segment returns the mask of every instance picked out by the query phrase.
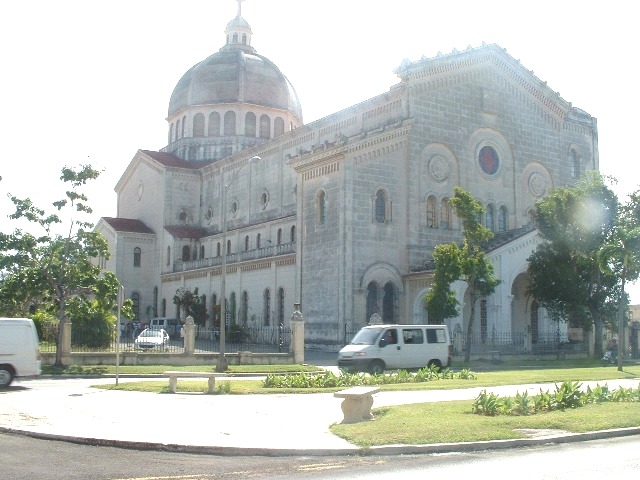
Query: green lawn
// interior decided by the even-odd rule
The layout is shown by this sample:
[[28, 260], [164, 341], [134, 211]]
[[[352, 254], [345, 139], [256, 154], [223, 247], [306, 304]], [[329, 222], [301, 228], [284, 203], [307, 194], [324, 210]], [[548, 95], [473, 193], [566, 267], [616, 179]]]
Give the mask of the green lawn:
[[363, 447], [396, 444], [412, 444], [417, 445], [439, 443], [464, 442], [525, 438], [528, 436], [518, 429], [556, 429], [575, 433], [626, 427], [640, 426], [640, 405], [636, 403], [614, 403], [590, 404], [576, 409], [526, 416], [483, 416], [470, 413], [472, 401], [454, 401], [450, 402], [428, 403], [387, 407], [373, 410], [375, 420], [346, 425], [338, 424], [331, 426], [332, 432], [354, 444]]
[[[482, 416], [471, 413], [472, 400], [385, 407], [373, 410], [375, 420], [347, 425], [336, 424], [330, 427], [333, 433], [361, 447], [395, 444], [422, 444], [479, 441], [521, 438], [528, 437], [521, 429], [551, 429], [572, 432], [581, 432], [635, 426], [640, 426], [640, 405], [636, 403], [613, 403], [591, 404], [576, 409], [525, 416]], [[472, 380], [438, 380], [422, 383], [381, 385], [382, 390], [393, 390], [446, 389], [539, 383], [561, 383], [565, 381], [605, 381], [621, 378], [640, 379], [640, 365], [627, 365], [621, 373], [613, 366], [569, 366], [562, 368], [509, 366], [504, 365], [502, 370], [477, 372], [477, 378]], [[292, 389], [265, 389], [258, 380], [237, 380], [229, 381], [218, 379], [216, 383], [216, 394], [241, 394], [306, 393], [333, 392], [340, 388]], [[168, 393], [168, 379], [103, 385], [99, 388]], [[178, 381], [178, 392], [206, 392], [207, 381]], [[253, 372], [262, 374], [277, 367], [246, 367]], [[177, 367], [148, 367], [150, 372], [157, 373]], [[302, 370], [291, 366], [293, 374]], [[181, 367], [185, 370], [195, 370], [195, 367]], [[200, 371], [212, 371], [210, 366]], [[238, 367], [232, 367], [230, 374]]]

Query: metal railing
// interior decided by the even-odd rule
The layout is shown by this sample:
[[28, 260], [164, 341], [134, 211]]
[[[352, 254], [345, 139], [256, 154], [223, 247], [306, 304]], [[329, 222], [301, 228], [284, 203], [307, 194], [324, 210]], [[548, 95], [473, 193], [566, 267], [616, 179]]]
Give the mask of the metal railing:
[[[281, 353], [288, 352], [290, 348], [291, 328], [283, 326], [242, 326], [233, 324], [227, 327], [225, 349], [227, 353], [247, 352], [258, 353]], [[156, 353], [184, 353], [184, 339], [178, 336], [170, 338], [165, 344], [155, 346], [151, 348], [141, 348], [135, 343], [136, 335], [122, 331], [120, 337], [119, 352]], [[113, 329], [111, 337], [105, 340], [100, 346], [96, 346], [94, 339], [82, 339], [72, 334], [71, 353], [115, 353], [118, 349], [117, 332]], [[196, 328], [195, 353], [219, 353], [219, 329], [205, 328]], [[57, 348], [57, 339], [58, 325], [53, 323], [42, 325], [40, 335], [41, 339], [40, 348], [41, 353], [55, 353]]]
[[[296, 252], [296, 245], [293, 241], [292, 243], [274, 244], [265, 247], [228, 254], [226, 261], [227, 264], [242, 262], [277, 256], [292, 254]], [[206, 258], [188, 261], [184, 261], [176, 260], [173, 265], [173, 272], [180, 272], [212, 267], [221, 266], [222, 262], [222, 256], [216, 256]]]

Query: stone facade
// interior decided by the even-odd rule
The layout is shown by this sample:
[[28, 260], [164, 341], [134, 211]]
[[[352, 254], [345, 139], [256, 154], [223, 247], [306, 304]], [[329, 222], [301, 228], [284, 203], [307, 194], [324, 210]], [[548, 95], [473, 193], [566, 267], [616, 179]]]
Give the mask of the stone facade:
[[[98, 226], [106, 235], [115, 255], [108, 265], [124, 283], [128, 295], [137, 294], [142, 312], [148, 304], [157, 315], [174, 315], [173, 295], [179, 287], [197, 288], [205, 297], [213, 324], [218, 321], [213, 305], [220, 303], [221, 257], [224, 251], [222, 224], [226, 216], [228, 246], [226, 288], [231, 320], [257, 324], [289, 323], [294, 303], [302, 303], [308, 344], [340, 345], [346, 333], [364, 325], [373, 313], [379, 313], [386, 323], [428, 322], [422, 300], [429, 287], [431, 252], [435, 245], [460, 239], [460, 226], [447, 203], [456, 185], [468, 190], [488, 208], [483, 221], [502, 239], [489, 254], [502, 284], [478, 311], [477, 327], [509, 332], [534, 331], [556, 330], [542, 312], [534, 311], [526, 294], [526, 260], [539, 241], [536, 232], [529, 228], [534, 203], [557, 186], [572, 184], [588, 170], [598, 169], [597, 120], [567, 102], [495, 44], [403, 64], [396, 70], [400, 81], [387, 92], [305, 126], [294, 94], [290, 97], [290, 111], [236, 101], [189, 104], [185, 99], [169, 113], [169, 145], [158, 152], [138, 151], [117, 185], [118, 219], [102, 219]], [[451, 328], [463, 327], [468, 309], [463, 284], [456, 286], [462, 309], [460, 317], [448, 320]], [[238, 119], [233, 132], [208, 128], [231, 110]], [[213, 144], [228, 146], [225, 156], [204, 153]], [[133, 249], [142, 249], [142, 265], [133, 266]], [[138, 230], [117, 220], [139, 221]], [[237, 47], [250, 56], [256, 52], [246, 46]], [[274, 127], [277, 119], [286, 119], [284, 128]], [[226, 213], [222, 210], [226, 193]]]

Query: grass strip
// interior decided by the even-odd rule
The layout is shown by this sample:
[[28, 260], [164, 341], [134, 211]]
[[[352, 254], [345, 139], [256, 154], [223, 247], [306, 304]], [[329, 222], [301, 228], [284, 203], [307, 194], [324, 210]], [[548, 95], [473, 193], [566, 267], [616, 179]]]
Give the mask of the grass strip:
[[506, 415], [491, 417], [471, 414], [472, 400], [405, 405], [373, 409], [374, 420], [347, 425], [337, 424], [331, 426], [330, 430], [336, 435], [360, 447], [400, 444], [416, 445], [481, 441], [526, 438], [526, 434], [517, 429], [532, 429], [536, 430], [555, 429], [575, 433], [636, 426], [640, 425], [640, 409], [638, 403], [626, 403], [608, 402], [600, 404], [591, 404], [575, 409], [525, 416], [510, 416]]

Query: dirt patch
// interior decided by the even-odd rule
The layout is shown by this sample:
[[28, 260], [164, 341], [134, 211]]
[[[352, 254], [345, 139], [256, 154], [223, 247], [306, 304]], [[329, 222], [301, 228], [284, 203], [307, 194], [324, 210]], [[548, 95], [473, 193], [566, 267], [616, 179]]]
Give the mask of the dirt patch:
[[532, 438], [549, 437], [568, 434], [569, 432], [564, 430], [556, 429], [515, 429], [515, 431], [522, 433]]

